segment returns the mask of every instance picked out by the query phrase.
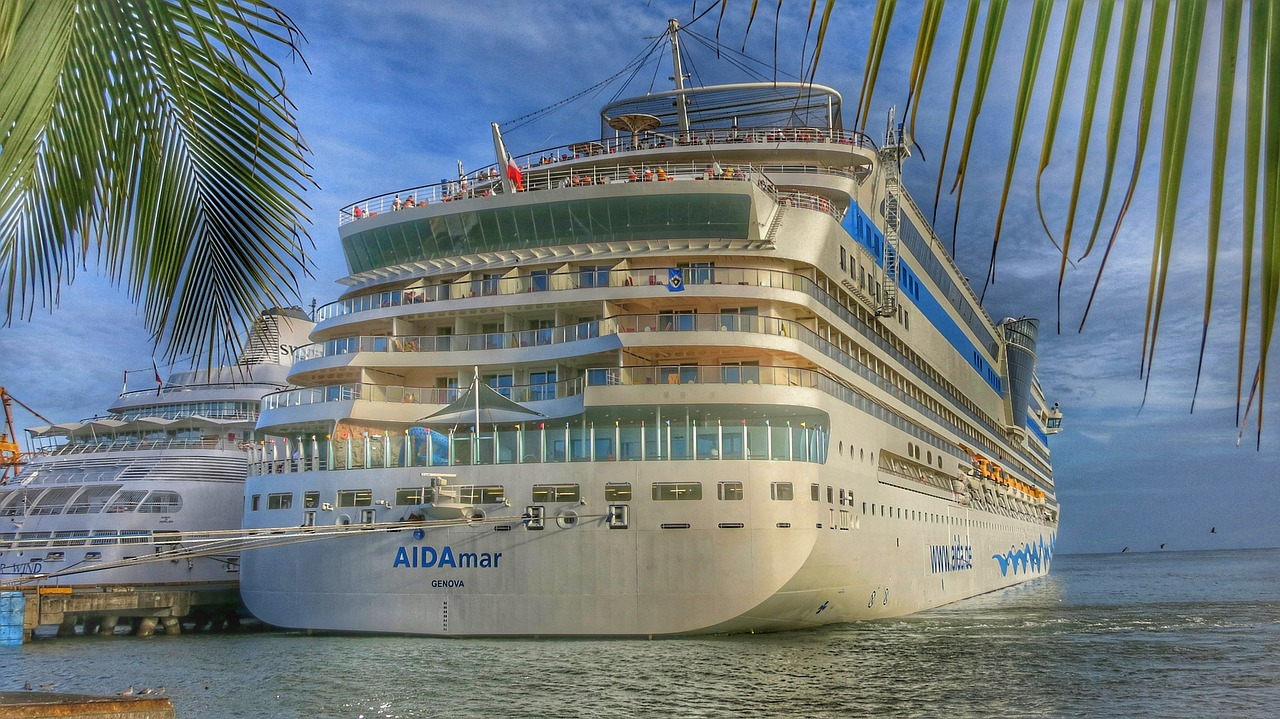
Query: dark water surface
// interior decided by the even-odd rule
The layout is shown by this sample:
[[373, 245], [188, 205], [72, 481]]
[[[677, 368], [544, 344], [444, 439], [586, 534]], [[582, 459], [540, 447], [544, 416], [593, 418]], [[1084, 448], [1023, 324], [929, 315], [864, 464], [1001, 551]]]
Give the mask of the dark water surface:
[[666, 640], [480, 640], [328, 636], [274, 633], [215, 636], [80, 638], [36, 641], [20, 648], [0, 647], [0, 691], [53, 682], [58, 691], [113, 693], [129, 687], [164, 687], [182, 719], [226, 717], [736, 717], [740, 716], [877, 717], [1280, 717], [1280, 549], [1219, 552], [1059, 556], [1047, 579], [902, 619], [843, 625], [808, 632]]

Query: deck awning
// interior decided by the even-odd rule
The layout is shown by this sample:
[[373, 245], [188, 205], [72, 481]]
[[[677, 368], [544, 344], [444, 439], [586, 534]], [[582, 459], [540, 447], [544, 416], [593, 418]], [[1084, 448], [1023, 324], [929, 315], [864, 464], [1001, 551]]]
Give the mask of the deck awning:
[[426, 423], [455, 424], [464, 424], [518, 422], [533, 417], [545, 417], [542, 413], [533, 410], [507, 398], [483, 382], [475, 383], [458, 397], [455, 401], [438, 411], [419, 420]]

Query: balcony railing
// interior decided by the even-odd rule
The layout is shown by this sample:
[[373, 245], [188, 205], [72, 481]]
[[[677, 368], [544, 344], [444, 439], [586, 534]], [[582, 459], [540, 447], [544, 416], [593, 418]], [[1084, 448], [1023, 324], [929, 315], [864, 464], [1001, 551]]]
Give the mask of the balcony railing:
[[[576, 142], [540, 150], [515, 157], [515, 162], [521, 171], [526, 189], [541, 189], [558, 186], [563, 177], [590, 175], [597, 182], [603, 175], [596, 170], [571, 169], [544, 176], [540, 174], [563, 163], [589, 165], [597, 162], [596, 157], [617, 159], [619, 168], [665, 168], [669, 176], [674, 172], [672, 164], [643, 162], [643, 157], [655, 150], [713, 145], [800, 143], [821, 143], [874, 149], [874, 145], [865, 134], [845, 130], [810, 128], [757, 128], [749, 130], [721, 129], [692, 133], [687, 138], [672, 138], [651, 133], [641, 133], [635, 137], [615, 137]], [[364, 199], [340, 209], [338, 221], [340, 226], [357, 219], [414, 206], [503, 193], [501, 172], [506, 171], [493, 163], [453, 179], [443, 179], [439, 182], [406, 188]], [[611, 181], [628, 179], [630, 172], [609, 174]], [[704, 163], [695, 163], [695, 173], [705, 172]]]

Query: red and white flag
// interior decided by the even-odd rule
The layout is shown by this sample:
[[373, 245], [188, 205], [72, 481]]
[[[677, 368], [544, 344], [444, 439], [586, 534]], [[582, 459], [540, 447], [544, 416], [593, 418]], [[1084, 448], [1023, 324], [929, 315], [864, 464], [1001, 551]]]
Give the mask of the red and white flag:
[[507, 176], [514, 184], [517, 191], [523, 191], [523, 176], [519, 167], [512, 158], [508, 154], [507, 159]]

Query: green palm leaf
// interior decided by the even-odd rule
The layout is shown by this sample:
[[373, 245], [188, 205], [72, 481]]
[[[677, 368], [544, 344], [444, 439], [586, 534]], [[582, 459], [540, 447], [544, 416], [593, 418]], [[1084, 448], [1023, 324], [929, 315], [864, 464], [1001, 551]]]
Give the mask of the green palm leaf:
[[1186, 143], [1191, 121], [1194, 88], [1204, 27], [1205, 7], [1203, 0], [1183, 0], [1177, 4], [1168, 76], [1160, 180], [1157, 201], [1157, 228], [1152, 255], [1151, 278], [1148, 293], [1146, 329], [1144, 336], [1145, 365], [1148, 389], [1158, 333], [1175, 231], [1176, 214], [1185, 158]]
[[1222, 23], [1219, 45], [1219, 70], [1213, 141], [1214, 151], [1211, 170], [1206, 278], [1206, 287], [1199, 357], [1191, 406], [1193, 411], [1201, 379], [1210, 321], [1221, 225], [1222, 206], [1235, 80], [1236, 61], [1243, 7], [1243, 0], [1225, 0], [1222, 9]]
[[[969, 0], [966, 16], [962, 31], [957, 61], [957, 69], [954, 77], [943, 146], [935, 190], [931, 223], [936, 224], [943, 179], [953, 131], [959, 98], [972, 42], [976, 28], [980, 5], [979, 0]], [[954, 234], [951, 254], [955, 254]]]
[[[1146, 146], [1149, 136], [1155, 93], [1161, 68], [1165, 34], [1168, 22], [1169, 0], [1156, 0], [1152, 4], [1147, 40], [1148, 45], [1137, 125], [1137, 142], [1130, 180], [1102, 259], [1080, 323], [1080, 330], [1084, 327], [1096, 296], [1108, 260], [1113, 249], [1126, 213], [1136, 190]], [[1114, 116], [1111, 121], [1118, 122]]]
[[[1005, 175], [992, 241], [991, 255], [988, 273], [988, 282], [994, 282], [995, 276], [996, 255], [1019, 151], [1035, 87], [1035, 83], [1049, 23], [1052, 0], [1036, 0], [1033, 6], [1023, 56], [1023, 61], [1013, 119], [1010, 146]], [[1046, 129], [1046, 139], [1051, 133], [1052, 129]]]
[[[1114, 8], [1114, 0], [1100, 0], [1095, 21], [1095, 30], [1078, 138], [1074, 173], [1066, 215], [1066, 221], [1060, 248], [1061, 254], [1057, 288], [1057, 301], [1058, 329], [1061, 332], [1061, 298], [1066, 269], [1069, 262], [1072, 233], [1081, 192], [1101, 80]], [[1037, 209], [1041, 208], [1040, 177], [1038, 173], [1037, 180]], [[1114, 156], [1114, 148], [1108, 158], [1108, 185]], [[1041, 210], [1040, 218], [1047, 234], [1051, 234]], [[1047, 159], [1042, 159], [1041, 175], [1047, 165]], [[1101, 217], [1101, 208], [1097, 216]]]
[[987, 20], [979, 50], [979, 60], [974, 84], [974, 88], [954, 182], [951, 190], [956, 196], [952, 230], [953, 238], [958, 224], [968, 161], [975, 134], [977, 120], [982, 108], [986, 90], [994, 64], [996, 51], [1000, 39], [1007, 8], [1007, 0], [992, 0], [988, 8]]
[[147, 326], [169, 357], [190, 352], [213, 359], [264, 306], [294, 302], [299, 275], [306, 271], [303, 191], [310, 186], [304, 147], [284, 91], [280, 68], [264, 48], [294, 50], [297, 31], [290, 20], [265, 3], [251, 0], [5, 0], [0, 16], [0, 116], [11, 120], [0, 137], [0, 261], [9, 318], [29, 316], [35, 307], [53, 305], [78, 268], [94, 263], [142, 305]]

